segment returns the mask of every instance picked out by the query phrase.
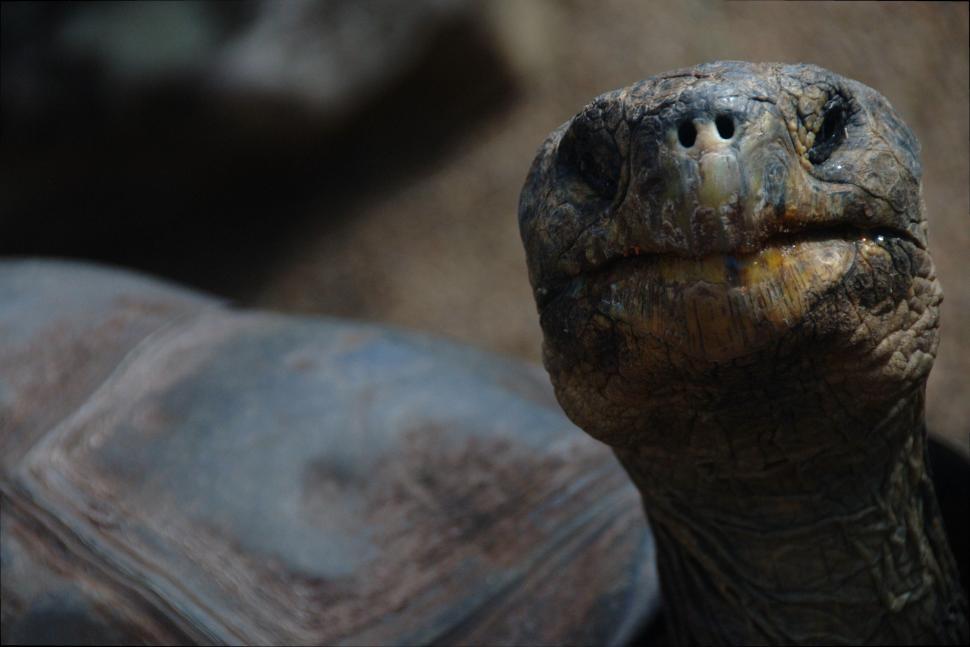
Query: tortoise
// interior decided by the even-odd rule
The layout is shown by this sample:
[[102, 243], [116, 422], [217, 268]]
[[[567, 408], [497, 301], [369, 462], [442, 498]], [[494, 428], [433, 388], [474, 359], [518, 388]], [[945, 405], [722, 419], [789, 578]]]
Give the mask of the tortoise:
[[519, 223], [543, 333], [543, 360], [563, 409], [579, 427], [610, 446], [638, 488], [656, 543], [670, 639], [679, 643], [717, 644], [968, 643], [967, 602], [944, 530], [929, 472], [924, 411], [925, 384], [937, 349], [941, 291], [928, 250], [918, 141], [884, 97], [870, 88], [813, 65], [755, 64], [728, 60], [668, 73], [601, 96], [549, 136], [537, 154], [520, 200]]
[[[555, 393], [539, 368], [421, 335], [363, 323], [240, 311], [210, 298], [137, 275], [74, 263], [33, 260], [0, 261], [0, 496], [4, 642], [424, 644], [623, 644], [636, 640], [657, 616], [662, 585], [671, 637], [678, 640], [777, 641], [853, 640], [873, 623], [865, 616], [840, 625], [837, 591], [797, 589], [818, 561], [798, 540], [804, 509], [854, 500], [856, 481], [889, 465], [896, 443], [909, 451], [905, 474], [921, 487], [920, 512], [931, 517], [927, 531], [940, 591], [889, 602], [898, 617], [929, 600], [956, 608], [937, 628], [943, 637], [961, 636], [959, 595], [922, 462], [921, 393], [934, 349], [938, 292], [925, 246], [914, 138], [875, 92], [817, 68], [718, 63], [658, 77], [600, 98], [546, 140], [523, 189], [519, 216]], [[843, 243], [879, 267], [881, 249], [911, 251], [909, 272], [923, 272], [927, 343], [905, 390], [876, 382], [873, 394], [917, 393], [906, 438], [872, 449], [872, 437], [845, 441], [844, 453], [816, 451], [827, 439], [812, 414], [831, 409], [820, 399], [799, 407], [779, 390], [806, 351], [851, 358], [837, 323], [838, 306], [857, 302], [884, 314], [868, 293], [899, 298], [917, 279], [837, 272]], [[810, 130], [841, 170], [881, 169], [851, 137], [866, 140], [862, 108], [899, 123], [900, 133], [879, 132], [879, 146], [913, 165], [902, 189], [887, 195], [914, 211], [902, 234], [881, 209], [878, 180], [843, 192], [844, 213], [869, 219], [829, 225], [822, 210], [797, 208], [838, 180], [815, 148], [806, 144]], [[832, 562], [856, 608], [880, 610], [888, 598], [843, 560]], [[766, 422], [793, 421], [804, 438], [779, 424], [767, 429], [765, 447], [754, 447], [727, 421], [760, 420], [759, 399], [772, 398]], [[826, 89], [822, 117], [794, 109], [807, 131], [779, 131], [775, 118]], [[877, 580], [911, 541], [892, 533], [886, 559], [866, 561], [865, 575]], [[824, 519], [814, 526], [819, 547], [844, 537], [868, 560], [866, 533], [832, 536]], [[761, 310], [721, 312], [717, 306], [758, 289]], [[780, 224], [747, 230], [757, 200], [765, 201]], [[845, 534], [869, 518], [841, 511], [831, 521]], [[833, 105], [843, 110], [845, 139], [832, 146], [836, 123], [825, 117]], [[749, 410], [741, 406], [737, 373], [751, 381]], [[813, 290], [783, 290], [795, 270]], [[812, 238], [797, 225], [808, 213], [819, 217]], [[811, 337], [800, 331], [807, 321], [831, 324]], [[564, 416], [555, 399], [580, 426], [608, 447], [587, 437]], [[760, 379], [767, 358], [778, 360], [778, 370]], [[830, 296], [834, 283], [844, 285], [845, 302]], [[862, 445], [870, 452], [865, 462], [848, 452]], [[827, 253], [833, 229], [840, 232], [834, 255]], [[775, 523], [757, 526], [745, 509]], [[733, 287], [724, 289], [716, 255]], [[720, 214], [721, 229], [705, 220]]]

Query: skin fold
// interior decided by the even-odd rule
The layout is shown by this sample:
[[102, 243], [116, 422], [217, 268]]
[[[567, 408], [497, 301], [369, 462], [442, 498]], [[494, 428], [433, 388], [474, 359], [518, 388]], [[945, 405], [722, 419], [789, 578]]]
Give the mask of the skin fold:
[[672, 638], [681, 643], [967, 643], [967, 603], [945, 538], [925, 458], [924, 391], [937, 348], [941, 291], [927, 246], [918, 141], [883, 96], [863, 85], [814, 66], [717, 62], [658, 76], [601, 96], [549, 136], [537, 154], [520, 198], [519, 222], [544, 337], [544, 362], [566, 414], [589, 434], [611, 446], [640, 491], [659, 549], [659, 566]]

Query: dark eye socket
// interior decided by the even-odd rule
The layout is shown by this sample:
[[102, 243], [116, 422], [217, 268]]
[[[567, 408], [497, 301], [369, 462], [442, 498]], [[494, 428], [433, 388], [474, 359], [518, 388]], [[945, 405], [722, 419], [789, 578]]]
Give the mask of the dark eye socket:
[[832, 153], [845, 139], [847, 116], [846, 106], [843, 100], [839, 98], [829, 102], [825, 109], [822, 124], [816, 136], [813, 146], [808, 153], [809, 161], [813, 164], [817, 165], [822, 163], [830, 157]]
[[565, 133], [559, 145], [558, 162], [567, 173], [574, 174], [587, 186], [601, 198], [612, 200], [618, 189], [621, 167], [620, 156], [613, 139], [609, 133], [601, 129], [595, 129], [582, 119], [577, 119]]

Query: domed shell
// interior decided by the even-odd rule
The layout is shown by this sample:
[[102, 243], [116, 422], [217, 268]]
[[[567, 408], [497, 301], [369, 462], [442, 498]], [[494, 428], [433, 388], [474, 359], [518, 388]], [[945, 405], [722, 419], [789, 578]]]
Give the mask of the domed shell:
[[210, 299], [135, 275], [64, 262], [0, 261], [0, 490], [2, 494], [3, 625], [5, 641], [86, 636], [109, 641], [340, 644], [623, 643], [630, 639], [657, 608], [659, 596], [651, 541], [635, 490], [609, 451], [577, 430], [560, 412], [542, 369], [424, 336], [360, 323], [231, 310]]

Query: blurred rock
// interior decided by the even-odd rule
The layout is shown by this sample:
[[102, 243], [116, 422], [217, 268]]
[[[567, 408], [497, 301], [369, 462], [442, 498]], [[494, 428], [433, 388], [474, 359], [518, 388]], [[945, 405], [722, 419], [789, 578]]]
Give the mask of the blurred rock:
[[261, 2], [250, 27], [229, 42], [210, 70], [211, 82], [231, 90], [246, 92], [258, 91], [281, 96], [293, 96], [326, 112], [340, 112], [350, 110], [413, 62], [423, 46], [443, 22], [467, 11], [466, 5], [455, 1], [435, 0], [380, 2], [359, 2], [344, 0], [325, 2], [296, 0], [283, 2]]
[[4, 229], [0, 253], [80, 256], [132, 265], [232, 296], [256, 279], [260, 265], [272, 261], [275, 237], [306, 212], [297, 208], [307, 196], [324, 194], [336, 203], [392, 185], [431, 163], [465, 136], [469, 126], [504, 106], [512, 90], [510, 73], [487, 34], [477, 25], [467, 3], [438, 0], [365, 2], [295, 2], [183, 3], [2, 4], [2, 145], [0, 200]]

